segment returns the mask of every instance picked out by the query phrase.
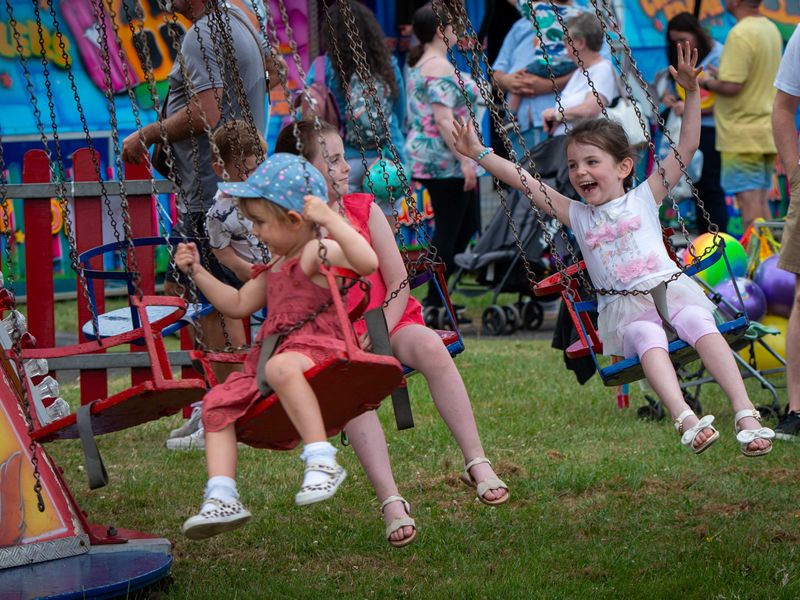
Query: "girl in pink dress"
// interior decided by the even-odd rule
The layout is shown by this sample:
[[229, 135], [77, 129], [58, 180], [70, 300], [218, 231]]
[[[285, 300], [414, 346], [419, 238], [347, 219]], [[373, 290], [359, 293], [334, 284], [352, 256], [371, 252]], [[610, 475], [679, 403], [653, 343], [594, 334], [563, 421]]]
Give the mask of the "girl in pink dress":
[[[321, 199], [328, 195], [325, 180], [318, 170], [302, 158], [287, 154], [273, 154], [243, 182], [219, 184], [222, 191], [238, 199], [241, 210], [253, 222], [253, 234], [270, 249], [274, 258], [268, 265], [254, 266], [251, 279], [239, 290], [222, 283], [202, 267], [195, 244], [180, 244], [174, 260], [182, 271], [192, 274], [199, 289], [222, 314], [234, 318], [243, 318], [268, 305], [270, 314], [258, 337], [285, 332], [329, 302], [331, 297], [325, 278], [320, 272], [319, 241], [315, 238], [314, 225], [324, 227], [330, 237], [322, 242], [327, 250], [327, 260], [332, 266], [351, 269], [362, 275], [369, 275], [377, 269], [377, 256], [367, 242]], [[327, 308], [295, 330], [287, 333], [265, 365], [267, 383], [276, 394], [304, 443], [301, 459], [306, 463], [303, 484], [295, 498], [299, 506], [331, 498], [345, 478], [347, 472], [335, 461], [336, 449], [328, 442], [318, 402], [304, 375], [315, 364], [328, 358], [334, 350], [343, 348], [342, 334], [333, 310]], [[202, 418], [205, 430], [205, 447], [209, 478], [200, 512], [183, 523], [183, 531], [190, 539], [202, 539], [243, 525], [252, 516], [239, 500], [235, 479], [237, 453], [235, 423], [261, 396], [256, 387], [256, 367], [260, 350], [256, 346], [249, 356], [243, 373], [233, 373], [223, 384], [212, 389], [204, 398]]]
[[[478, 500], [489, 505], [502, 504], [509, 499], [508, 486], [496, 476], [483, 450], [466, 388], [455, 364], [437, 333], [425, 327], [419, 302], [410, 295], [407, 285], [384, 308], [393, 353], [398, 360], [420, 372], [425, 378], [437, 409], [453, 434], [462, 452], [465, 466], [460, 479], [476, 489]], [[328, 182], [330, 205], [336, 207], [338, 194], [341, 198], [346, 217], [354, 228], [369, 242], [379, 257], [379, 271], [368, 277], [371, 287], [368, 310], [382, 305], [408, 276], [390, 225], [371, 194], [348, 194], [349, 165], [343, 158], [344, 150], [342, 140], [335, 128], [323, 122], [318, 132], [311, 121], [296, 124], [306, 158], [324, 174]], [[399, 547], [410, 543], [416, 537], [416, 524], [410, 516], [410, 505], [399, 494], [393, 476], [384, 434], [375, 411], [367, 411], [350, 422], [346, 429], [350, 441], [378, 496], [386, 524], [386, 536], [390, 544]], [[276, 151], [297, 153], [294, 126], [290, 124], [280, 133], [276, 142]], [[370, 344], [363, 321], [358, 321], [353, 325], [365, 348]], [[348, 304], [358, 303], [359, 298], [355, 287], [348, 293]], [[321, 134], [328, 160], [324, 158], [319, 141]]]

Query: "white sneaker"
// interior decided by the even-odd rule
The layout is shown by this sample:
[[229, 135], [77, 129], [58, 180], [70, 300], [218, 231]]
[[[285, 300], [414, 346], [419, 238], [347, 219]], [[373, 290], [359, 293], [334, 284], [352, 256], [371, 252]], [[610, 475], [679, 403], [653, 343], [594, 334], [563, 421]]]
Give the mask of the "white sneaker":
[[185, 423], [179, 427], [170, 431], [168, 438], [182, 438], [190, 435], [196, 432], [202, 425], [202, 415], [200, 407], [195, 407], [192, 411], [189, 419], [185, 421]]
[[201, 425], [197, 430], [190, 434], [182, 437], [170, 438], [166, 440], [166, 448], [172, 450], [205, 450], [204, 429]]
[[198, 540], [207, 538], [240, 527], [249, 521], [251, 517], [251, 513], [237, 500], [226, 502], [213, 498], [204, 501], [204, 504], [213, 504], [215, 508], [203, 511], [185, 521], [182, 527], [182, 531], [189, 539]]
[[327, 478], [323, 482], [310, 485], [303, 485], [295, 497], [296, 505], [306, 505], [326, 500], [332, 497], [336, 492], [340, 485], [346, 478], [347, 474], [344, 468], [337, 464], [330, 466], [325, 464], [311, 463], [306, 466], [305, 471], [318, 471], [326, 474]]

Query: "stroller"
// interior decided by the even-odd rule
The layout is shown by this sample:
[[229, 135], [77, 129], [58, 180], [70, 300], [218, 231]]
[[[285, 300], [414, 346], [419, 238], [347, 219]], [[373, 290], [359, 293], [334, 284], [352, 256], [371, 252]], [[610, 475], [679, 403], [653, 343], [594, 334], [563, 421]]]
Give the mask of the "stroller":
[[[526, 268], [504, 209], [500, 207], [492, 218], [476, 244], [453, 258], [458, 268], [450, 292], [458, 291], [468, 296], [476, 296], [492, 292], [492, 303], [482, 314], [482, 332], [488, 335], [510, 334], [519, 329], [536, 330], [543, 324], [544, 312], [541, 302], [560, 299], [560, 295], [534, 298]], [[525, 194], [519, 191], [514, 191], [507, 196], [507, 205], [535, 282], [554, 272], [545, 233], [548, 232], [557, 245], [561, 243], [560, 224], [550, 217], [543, 217], [543, 224], [537, 219]], [[578, 198], [569, 181], [565, 157], [565, 136], [557, 136], [546, 140], [530, 151], [520, 163], [528, 168], [531, 159], [545, 184], [572, 198]], [[498, 296], [502, 293], [518, 294], [518, 301], [498, 306]], [[467, 274], [474, 275], [475, 282], [464, 281]], [[531, 181], [530, 186], [538, 185], [535, 181]]]
[[[451, 285], [451, 292], [458, 291], [467, 296], [476, 296], [492, 292], [492, 304], [484, 310], [481, 319], [483, 333], [489, 335], [510, 334], [519, 329], [536, 330], [541, 326], [544, 318], [544, 311], [539, 298], [534, 299], [524, 263], [503, 207], [497, 210], [475, 246], [453, 257], [458, 268]], [[543, 227], [536, 218], [525, 195], [519, 191], [508, 196], [507, 205], [517, 229], [518, 236], [536, 281], [551, 274], [551, 261]], [[518, 295], [518, 301], [500, 306], [497, 299], [501, 293], [513, 293]], [[544, 222], [552, 237], [558, 237], [558, 223], [548, 217]], [[474, 275], [474, 281], [466, 281], [466, 274]]]

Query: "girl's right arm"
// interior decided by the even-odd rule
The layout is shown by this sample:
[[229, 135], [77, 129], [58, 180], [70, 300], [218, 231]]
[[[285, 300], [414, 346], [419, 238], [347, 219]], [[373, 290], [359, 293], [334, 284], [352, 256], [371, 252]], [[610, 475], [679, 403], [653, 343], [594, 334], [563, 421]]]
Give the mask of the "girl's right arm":
[[484, 153], [484, 147], [469, 121], [454, 121], [455, 146], [459, 153], [476, 160], [480, 156], [478, 163], [490, 173], [505, 183], [520, 191], [525, 191], [525, 183], [530, 190], [534, 202], [538, 208], [547, 214], [552, 215], [561, 223], [569, 227], [569, 208], [572, 200], [546, 185], [543, 186], [546, 193], [542, 192], [538, 181], [527, 171], [521, 168], [521, 177], [516, 165], [512, 162], [496, 155], [492, 152]]
[[182, 271], [187, 274], [191, 271], [192, 279], [203, 294], [216, 309], [225, 316], [238, 319], [247, 317], [265, 306], [266, 300], [266, 276], [262, 275], [248, 281], [238, 290], [220, 281], [201, 265], [199, 253], [194, 243], [180, 243], [175, 254], [175, 264]]

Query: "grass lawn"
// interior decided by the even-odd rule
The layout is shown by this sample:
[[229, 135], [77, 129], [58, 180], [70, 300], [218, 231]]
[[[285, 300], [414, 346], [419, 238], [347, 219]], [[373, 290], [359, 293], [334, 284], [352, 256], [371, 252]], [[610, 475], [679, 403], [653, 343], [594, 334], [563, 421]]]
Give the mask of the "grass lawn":
[[[798, 485], [800, 446], [777, 442], [774, 453], [753, 460], [740, 455], [734, 438], [731, 408], [712, 384], [704, 387], [703, 406], [715, 415], [723, 438], [705, 454], [696, 456], [680, 446], [678, 436], [668, 423], [638, 421], [634, 409], [617, 410], [612, 391], [595, 380], [580, 388], [547, 342], [500, 339], [467, 340], [467, 351], [456, 360], [471, 393], [486, 452], [511, 488], [511, 502], [495, 509], [483, 506], [457, 478], [462, 462], [457, 446], [433, 407], [422, 378], [410, 381], [416, 428], [397, 433], [388, 402], [381, 410], [401, 492], [412, 503], [420, 534], [414, 544], [398, 551], [386, 543], [375, 497], [350, 448], [338, 456], [351, 475], [332, 501], [301, 509], [292, 503], [302, 472], [297, 452], [283, 453], [242, 450], [238, 486], [255, 519], [245, 528], [204, 542], [191, 542], [180, 536], [180, 523], [198, 508], [206, 477], [202, 452], [169, 452], [162, 446], [168, 430], [179, 423], [177, 416], [98, 439], [112, 480], [107, 488], [88, 493], [77, 442], [58, 442], [48, 446], [93, 521], [155, 533], [174, 540], [173, 580], [158, 597], [169, 598], [735, 598], [799, 598], [800, 592]], [[766, 394], [751, 386], [756, 403], [768, 402]], [[632, 406], [642, 405], [642, 393], [633, 389]]]

